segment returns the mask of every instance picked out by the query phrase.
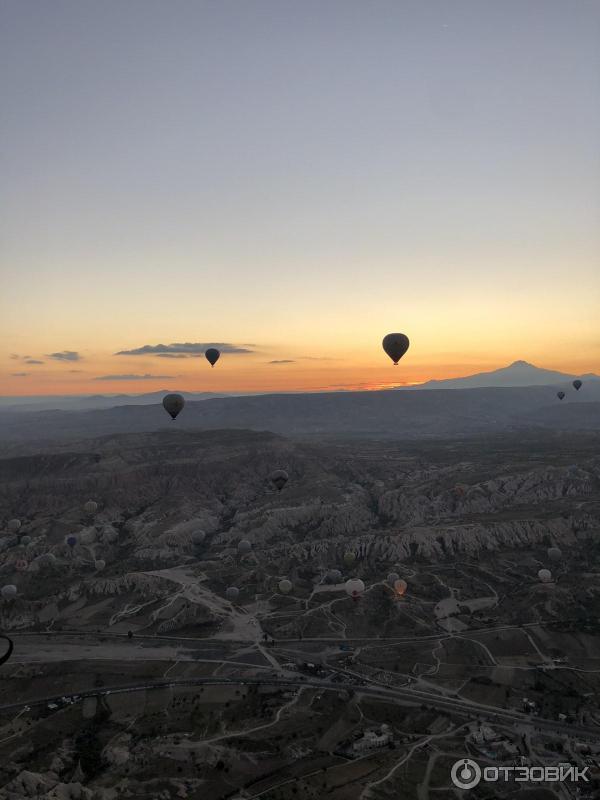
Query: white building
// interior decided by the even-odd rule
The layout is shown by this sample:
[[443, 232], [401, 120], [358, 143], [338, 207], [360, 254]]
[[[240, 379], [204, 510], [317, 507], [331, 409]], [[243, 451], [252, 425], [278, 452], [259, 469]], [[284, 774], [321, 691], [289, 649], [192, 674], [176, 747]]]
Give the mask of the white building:
[[366, 730], [362, 738], [353, 743], [353, 748], [354, 752], [359, 753], [374, 749], [380, 748], [388, 745], [392, 739], [392, 734], [389, 726], [382, 724], [380, 731]]

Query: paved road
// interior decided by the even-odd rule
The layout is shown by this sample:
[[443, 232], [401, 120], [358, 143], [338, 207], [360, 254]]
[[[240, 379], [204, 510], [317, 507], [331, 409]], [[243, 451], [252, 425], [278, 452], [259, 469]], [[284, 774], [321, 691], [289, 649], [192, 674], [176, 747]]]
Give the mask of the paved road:
[[164, 681], [152, 681], [140, 684], [119, 685], [48, 697], [33, 701], [8, 704], [0, 706], [0, 713], [18, 711], [26, 706], [33, 707], [42, 706], [52, 702], [61, 702], [63, 697], [70, 699], [154, 690], [168, 688], [219, 685], [269, 685], [299, 688], [308, 686], [319, 689], [332, 691], [351, 690], [360, 694], [403, 704], [410, 703], [425, 704], [447, 712], [471, 718], [481, 716], [498, 723], [530, 725], [554, 736], [558, 733], [569, 737], [600, 742], [600, 729], [576, 725], [570, 725], [553, 720], [529, 716], [518, 712], [498, 709], [481, 704], [446, 698], [420, 690], [399, 688], [389, 689], [360, 686], [355, 683], [345, 682], [333, 683], [328, 680], [294, 676], [287, 678], [247, 677], [243, 678], [217, 678], [211, 677]]

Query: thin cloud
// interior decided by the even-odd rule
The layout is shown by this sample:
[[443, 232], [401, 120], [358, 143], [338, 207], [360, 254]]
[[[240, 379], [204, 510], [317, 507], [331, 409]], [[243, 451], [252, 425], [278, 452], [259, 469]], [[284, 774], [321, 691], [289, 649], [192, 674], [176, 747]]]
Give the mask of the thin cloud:
[[93, 378], [94, 381], [126, 381], [164, 379], [172, 379], [176, 377], [171, 375], [155, 375], [146, 373], [142, 375], [132, 374], [126, 374], [104, 375]]
[[70, 362], [82, 360], [82, 356], [76, 351], [64, 350], [64, 351], [47, 354], [46, 353], [46, 357], [57, 361], [66, 361]]
[[18, 360], [20, 358], [19, 354], [11, 353], [10, 355], [10, 359], [14, 360]]
[[26, 358], [24, 362], [30, 365], [41, 365], [45, 363], [44, 361], [30, 358]]
[[276, 365], [287, 364], [296, 363], [295, 360], [289, 359], [283, 359], [279, 360], [273, 360], [265, 363]]
[[25, 372], [19, 372], [10, 374], [14, 377], [25, 377], [29, 376], [29, 373]]
[[329, 357], [322, 357], [304, 356], [300, 356], [297, 358], [302, 360], [321, 361], [339, 361], [340, 359], [333, 358]]
[[83, 373], [86, 371], [79, 369], [72, 369], [67, 371], [70, 373]]
[[140, 356], [156, 355], [162, 357], [176, 355], [187, 357], [192, 357], [204, 354], [208, 348], [214, 348], [219, 349], [222, 353], [239, 354], [248, 354], [253, 352], [252, 350], [229, 343], [178, 343], [150, 345], [145, 345], [141, 347], [128, 350], [121, 350], [113, 355]]

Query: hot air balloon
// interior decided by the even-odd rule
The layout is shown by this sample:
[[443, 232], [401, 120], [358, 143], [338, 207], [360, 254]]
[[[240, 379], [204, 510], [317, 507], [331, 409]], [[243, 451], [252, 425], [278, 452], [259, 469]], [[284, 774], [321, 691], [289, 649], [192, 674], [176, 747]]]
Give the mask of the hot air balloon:
[[238, 552], [243, 555], [250, 553], [252, 548], [251, 542], [245, 539], [240, 541], [238, 544]]
[[0, 655], [0, 666], [8, 661], [13, 651], [14, 647], [13, 641], [7, 636], [3, 634], [0, 634], [0, 638], [1, 638], [8, 642], [8, 646], [7, 649], [1, 657]]
[[292, 582], [288, 579], [282, 579], [278, 585], [279, 591], [283, 594], [288, 594], [292, 589]]
[[407, 582], [403, 579], [399, 579], [394, 582], [393, 586], [395, 591], [398, 596], [402, 596], [406, 593], [407, 587]]
[[163, 399], [163, 406], [174, 421], [184, 407], [185, 403], [184, 397], [180, 394], [173, 393], [166, 395]]
[[30, 536], [26, 535], [22, 537], [21, 538], [20, 543], [21, 545], [26, 547], [30, 544], [32, 540]]
[[332, 584], [336, 584], [340, 582], [342, 578], [342, 573], [336, 569], [331, 569], [327, 574], [326, 578], [328, 582]]
[[34, 560], [41, 566], [48, 567], [56, 565], [56, 557], [51, 553], [46, 553], [39, 556]]
[[8, 522], [7, 526], [10, 531], [14, 533], [18, 532], [21, 527], [21, 521], [18, 519], [12, 519]]
[[343, 558], [344, 564], [349, 567], [353, 565], [356, 561], [356, 555], [353, 551], [348, 551], [344, 554]]
[[15, 598], [17, 594], [17, 586], [9, 584], [2, 587], [1, 592], [2, 597], [6, 600], [10, 600]]
[[398, 573], [393, 572], [388, 574], [387, 579], [388, 584], [393, 587], [396, 581], [400, 579], [400, 577]]
[[199, 545], [203, 543], [206, 535], [204, 531], [198, 530], [192, 533], [192, 541], [194, 545]]
[[579, 379], [575, 379], [572, 384], [576, 391], [579, 391], [582, 385], [582, 381]]
[[240, 591], [236, 586], [232, 586], [227, 588], [226, 593], [226, 597], [229, 601], [234, 602], [239, 598]]
[[550, 559], [551, 560], [556, 562], [561, 560], [562, 556], [561, 550], [557, 547], [554, 546], [547, 549], [547, 554]]
[[131, 639], [133, 638], [133, 632], [132, 630], [128, 630], [127, 633], [128, 638]]
[[85, 512], [89, 514], [93, 514], [97, 511], [98, 507], [98, 505], [95, 501], [91, 500], [89, 500], [84, 504], [84, 508]]
[[27, 560], [23, 559], [18, 559], [15, 563], [15, 567], [17, 571], [23, 572], [27, 570], [28, 566], [28, 564]]
[[409, 347], [409, 339], [405, 334], [399, 333], [390, 333], [385, 336], [382, 342], [382, 346], [387, 355], [392, 359], [394, 365], [397, 365], [399, 361], [407, 351]]
[[345, 584], [345, 591], [348, 596], [352, 597], [356, 601], [365, 590], [365, 586], [364, 582], [360, 579], [356, 578], [352, 578], [347, 580]]
[[538, 576], [539, 580], [543, 583], [550, 583], [552, 580], [552, 576], [550, 571], [546, 569], [540, 569], [538, 572]]
[[286, 471], [279, 469], [272, 472], [270, 476], [271, 481], [278, 491], [282, 490], [286, 484], [288, 480], [288, 475]]
[[560, 392], [557, 392], [557, 396], [561, 401], [564, 399], [565, 395], [566, 394], [562, 391], [558, 391]]
[[99, 559], [94, 561], [94, 567], [97, 571], [101, 571], [105, 568], [106, 564], [106, 563], [103, 559]]
[[215, 348], [208, 348], [205, 353], [206, 358], [213, 368], [220, 356], [220, 351]]
[[68, 535], [65, 539], [65, 543], [71, 548], [75, 547], [78, 541], [76, 536], [74, 535]]

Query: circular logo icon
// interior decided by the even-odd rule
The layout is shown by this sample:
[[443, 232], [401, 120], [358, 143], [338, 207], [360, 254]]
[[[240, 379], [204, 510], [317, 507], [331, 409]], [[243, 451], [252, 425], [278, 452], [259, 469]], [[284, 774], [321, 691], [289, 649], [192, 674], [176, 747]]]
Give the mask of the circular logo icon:
[[454, 785], [461, 789], [470, 789], [478, 785], [481, 779], [481, 769], [477, 763], [470, 759], [461, 759], [454, 763], [451, 772], [451, 778]]

